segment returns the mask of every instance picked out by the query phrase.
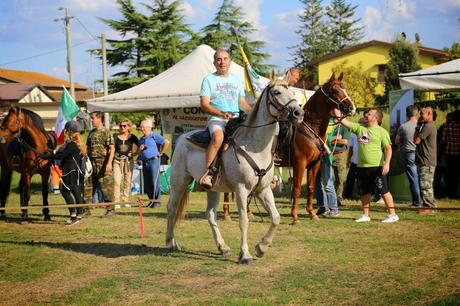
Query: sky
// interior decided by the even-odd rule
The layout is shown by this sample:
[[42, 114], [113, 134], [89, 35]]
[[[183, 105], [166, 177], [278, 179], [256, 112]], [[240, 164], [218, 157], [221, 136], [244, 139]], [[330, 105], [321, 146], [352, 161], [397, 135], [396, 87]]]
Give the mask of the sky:
[[[102, 80], [102, 65], [98, 59], [90, 55], [87, 50], [100, 47], [100, 35], [105, 34], [107, 38], [118, 39], [119, 35], [103, 23], [100, 18], [121, 19], [115, 0], [0, 0], [0, 68], [41, 72], [49, 75], [68, 80], [66, 65], [66, 47], [65, 28], [62, 20], [64, 13], [63, 7], [68, 8], [72, 16], [71, 22], [73, 62], [76, 82], [93, 88], [95, 80]], [[364, 27], [365, 36], [362, 41], [377, 40], [392, 41], [397, 33], [405, 32], [410, 41], [414, 41], [415, 32], [420, 34], [423, 46], [440, 49], [451, 46], [453, 42], [460, 42], [460, 0], [346, 0], [346, 2], [357, 6], [355, 17], [360, 20], [359, 25]], [[246, 19], [252, 23], [257, 30], [251, 38], [266, 41], [265, 51], [272, 57], [265, 63], [276, 65], [280, 72], [293, 65], [292, 47], [300, 42], [300, 36], [295, 33], [300, 27], [298, 16], [302, 10], [303, 4], [297, 0], [235, 0], [236, 4], [243, 7]], [[212, 21], [223, 0], [182, 0], [181, 6], [186, 22], [195, 32]], [[151, 0], [133, 0], [137, 8], [143, 10], [141, 3], [151, 3]], [[109, 75], [116, 72], [118, 68], [109, 68]], [[331, 1], [323, 0], [323, 6], [328, 5]]]

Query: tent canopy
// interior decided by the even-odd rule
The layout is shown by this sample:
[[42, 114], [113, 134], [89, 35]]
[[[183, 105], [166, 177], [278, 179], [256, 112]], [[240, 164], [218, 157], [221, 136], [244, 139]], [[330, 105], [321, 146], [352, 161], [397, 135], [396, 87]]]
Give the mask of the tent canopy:
[[399, 74], [399, 80], [402, 89], [412, 89], [422, 91], [460, 91], [460, 59], [457, 59], [438, 65], [414, 72]]
[[[176, 64], [167, 70], [151, 79], [144, 82], [136, 86], [123, 91], [95, 99], [87, 100], [87, 108], [90, 112], [95, 111], [112, 112], [141, 111], [156, 110], [170, 108], [194, 107], [200, 105], [199, 93], [203, 77], [216, 71], [213, 62], [213, 58], [215, 51], [210, 47], [206, 45], [201, 45]], [[233, 61], [230, 67], [230, 73], [237, 75], [244, 83], [244, 68]]]

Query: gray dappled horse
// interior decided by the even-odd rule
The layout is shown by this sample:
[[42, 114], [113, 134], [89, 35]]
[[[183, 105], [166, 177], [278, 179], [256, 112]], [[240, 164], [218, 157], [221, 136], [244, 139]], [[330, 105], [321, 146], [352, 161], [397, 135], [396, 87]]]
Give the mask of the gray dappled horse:
[[[222, 163], [220, 177], [213, 188], [207, 192], [207, 203], [206, 216], [210, 225], [216, 245], [220, 253], [224, 255], [231, 249], [225, 244], [216, 222], [216, 208], [219, 202], [220, 192], [234, 192], [239, 214], [239, 223], [241, 235], [239, 262], [245, 264], [250, 263], [254, 260], [248, 249], [247, 231], [248, 227], [247, 204], [248, 196], [253, 193], [269, 213], [271, 217], [271, 225], [262, 240], [256, 245], [255, 252], [258, 257], [262, 257], [272, 242], [274, 231], [280, 221], [280, 216], [275, 205], [274, 197], [270, 186], [273, 176], [273, 163], [272, 144], [276, 127], [276, 122], [287, 120], [295, 124], [300, 123], [303, 117], [303, 113], [285, 83], [276, 83], [266, 88], [245, 121], [237, 129], [231, 138], [233, 139], [228, 149], [222, 155]], [[171, 166], [171, 190], [168, 205], [168, 216], [166, 240], [166, 246], [172, 250], [180, 250], [180, 246], [176, 241], [174, 234], [174, 229], [177, 222], [182, 216], [188, 201], [188, 186], [193, 179], [198, 180], [205, 169], [205, 162], [206, 150], [187, 141], [187, 136], [195, 132], [194, 131], [181, 135], [177, 143]]]

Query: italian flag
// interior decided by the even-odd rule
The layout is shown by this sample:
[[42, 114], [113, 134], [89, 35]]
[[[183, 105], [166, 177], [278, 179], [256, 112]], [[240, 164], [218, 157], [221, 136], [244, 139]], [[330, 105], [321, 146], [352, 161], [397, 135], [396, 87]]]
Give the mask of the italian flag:
[[63, 91], [61, 96], [61, 100], [58, 112], [58, 115], [56, 119], [55, 130], [56, 137], [59, 145], [64, 143], [64, 128], [66, 123], [71, 120], [77, 115], [80, 110], [79, 108], [65, 87], [63, 87]]

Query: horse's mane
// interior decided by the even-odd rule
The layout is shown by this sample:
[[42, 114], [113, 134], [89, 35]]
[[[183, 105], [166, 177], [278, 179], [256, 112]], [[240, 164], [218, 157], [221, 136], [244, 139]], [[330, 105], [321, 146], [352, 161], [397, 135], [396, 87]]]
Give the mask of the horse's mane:
[[46, 130], [45, 130], [42, 118], [36, 113], [30, 110], [22, 108], [20, 110], [18, 107], [18, 110], [24, 114], [25, 118], [30, 120], [33, 125], [43, 133], [46, 135]]
[[256, 102], [253, 106], [247, 117], [247, 122], [251, 122], [256, 119], [257, 114], [259, 109], [261, 99], [265, 94], [265, 90], [266, 92], [267, 88], [265, 88], [261, 95], [258, 98]]

